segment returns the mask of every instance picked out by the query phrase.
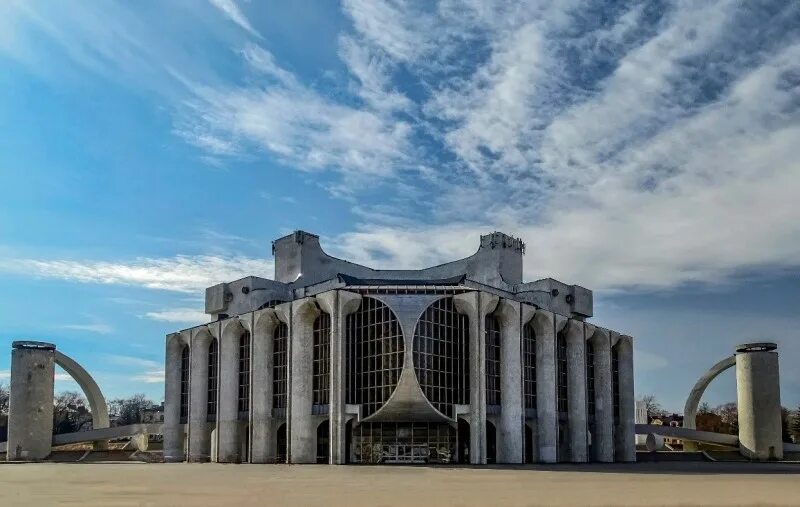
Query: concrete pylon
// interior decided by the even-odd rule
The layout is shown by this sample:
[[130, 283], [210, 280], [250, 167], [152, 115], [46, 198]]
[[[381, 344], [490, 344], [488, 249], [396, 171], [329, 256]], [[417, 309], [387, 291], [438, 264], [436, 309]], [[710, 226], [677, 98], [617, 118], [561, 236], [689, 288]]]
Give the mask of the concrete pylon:
[[44, 459], [50, 454], [53, 429], [53, 403], [55, 352], [55, 345], [41, 342], [18, 341], [12, 343], [12, 351], [8, 430], [7, 461], [31, 461]]
[[761, 461], [783, 459], [783, 450], [778, 355], [775, 351], [777, 345], [773, 343], [752, 343], [738, 346], [736, 350], [736, 372], [740, 452], [744, 457]]

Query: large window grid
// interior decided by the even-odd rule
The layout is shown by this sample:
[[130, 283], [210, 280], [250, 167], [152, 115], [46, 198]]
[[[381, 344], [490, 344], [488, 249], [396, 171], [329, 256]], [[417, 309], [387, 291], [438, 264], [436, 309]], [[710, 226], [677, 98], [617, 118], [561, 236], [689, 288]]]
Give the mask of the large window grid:
[[449, 463], [455, 461], [456, 451], [456, 429], [447, 424], [425, 423], [362, 423], [352, 429], [352, 441], [350, 461], [356, 463]]
[[595, 384], [594, 347], [591, 341], [586, 341], [586, 371], [587, 383], [586, 381], [587, 389], [587, 410], [590, 420], [593, 420], [595, 413]]
[[563, 332], [557, 334], [556, 343], [556, 359], [557, 393], [557, 407], [559, 414], [566, 415], [568, 408], [568, 377], [567, 354], [567, 347], [566, 338]]
[[435, 302], [427, 308], [416, 325], [414, 336], [414, 362], [419, 383], [426, 397], [437, 410], [449, 417], [455, 418], [454, 404], [469, 404], [469, 350], [468, 317], [457, 312], [454, 305], [452, 297], [446, 297]]
[[216, 339], [212, 339], [209, 345], [208, 354], [208, 370], [207, 393], [207, 416], [210, 420], [214, 420], [217, 414], [218, 398], [218, 343]]
[[362, 417], [366, 417], [377, 411], [389, 398], [397, 385], [402, 370], [404, 349], [403, 337], [398, 320], [389, 307], [375, 298], [364, 297], [358, 310], [347, 316], [346, 323], [346, 403], [362, 405]]
[[313, 405], [317, 407], [330, 404], [330, 348], [331, 318], [329, 314], [322, 312], [315, 320], [313, 328], [313, 354], [312, 375], [313, 397]]
[[288, 327], [286, 323], [281, 322], [276, 326], [273, 335], [273, 417], [286, 417], [287, 400], [288, 360], [287, 354], [288, 350]]
[[187, 424], [189, 412], [189, 400], [190, 378], [190, 351], [188, 346], [184, 345], [181, 351], [181, 361], [180, 394], [180, 417], [181, 423]]
[[524, 405], [526, 409], [536, 409], [536, 334], [531, 324], [526, 324], [523, 329], [523, 375]]
[[[501, 350], [500, 343], [500, 323], [498, 318], [493, 315], [487, 315], [485, 319], [485, 341], [486, 355], [485, 359], [486, 377], [486, 400], [487, 406], [494, 407], [499, 407], [501, 404], [501, 392], [500, 359]], [[488, 409], [492, 412], [497, 411]]]
[[613, 412], [613, 415], [615, 424], [619, 422], [620, 418], [620, 396], [619, 373], [619, 358], [618, 347], [614, 346], [611, 351], [612, 381]]
[[249, 411], [250, 399], [250, 363], [251, 337], [249, 331], [245, 331], [240, 335], [239, 344], [238, 393], [238, 409], [241, 418], [243, 412], [245, 414]]

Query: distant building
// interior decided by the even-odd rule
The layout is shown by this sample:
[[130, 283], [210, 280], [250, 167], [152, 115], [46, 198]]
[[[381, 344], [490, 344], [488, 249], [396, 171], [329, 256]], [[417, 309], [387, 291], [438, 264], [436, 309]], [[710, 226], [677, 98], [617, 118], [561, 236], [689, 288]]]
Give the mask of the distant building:
[[[683, 423], [684, 417], [681, 415], [673, 413], [673, 414], [652, 418], [649, 424], [661, 426], [683, 427]], [[677, 446], [682, 448], [683, 444], [682, 439], [664, 436], [664, 443], [674, 448]]]
[[164, 404], [162, 404], [145, 409], [142, 412], [142, 423], [150, 424], [157, 423], [164, 423]]
[[274, 241], [275, 280], [252, 276], [207, 288], [204, 308], [214, 322], [167, 335], [164, 450], [166, 461], [373, 463], [413, 462], [450, 463], [610, 462], [635, 460], [632, 338], [586, 322], [593, 312], [592, 291], [551, 279], [523, 282], [523, 241], [498, 232], [481, 237], [478, 252], [467, 258], [420, 270], [377, 270], [326, 255], [316, 235], [298, 231]]

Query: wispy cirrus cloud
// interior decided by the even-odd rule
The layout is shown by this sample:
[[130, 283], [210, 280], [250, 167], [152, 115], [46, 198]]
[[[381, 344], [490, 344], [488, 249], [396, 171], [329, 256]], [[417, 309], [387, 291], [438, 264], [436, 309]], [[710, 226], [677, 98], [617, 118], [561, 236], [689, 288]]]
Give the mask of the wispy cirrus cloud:
[[201, 324], [209, 321], [209, 316], [195, 307], [188, 307], [184, 308], [175, 308], [159, 311], [147, 312], [142, 317], [152, 320], [175, 323], [192, 324]]
[[146, 288], [180, 292], [196, 292], [214, 284], [253, 275], [269, 277], [274, 270], [274, 263], [270, 260], [254, 259], [240, 256], [228, 257], [206, 255], [194, 256], [179, 256], [169, 258], [139, 258], [126, 262], [26, 259], [0, 259], [0, 271], [44, 278], [58, 279], [89, 283], [140, 286]]
[[237, 4], [234, 0], [209, 0], [209, 2], [223, 13], [232, 21], [251, 34], [259, 38], [263, 38], [259, 32], [254, 29], [246, 17], [242, 12]]
[[114, 328], [109, 324], [98, 322], [93, 323], [83, 324], [65, 324], [60, 326], [61, 328], [70, 330], [85, 331], [93, 333], [104, 334], [110, 334], [114, 332]]

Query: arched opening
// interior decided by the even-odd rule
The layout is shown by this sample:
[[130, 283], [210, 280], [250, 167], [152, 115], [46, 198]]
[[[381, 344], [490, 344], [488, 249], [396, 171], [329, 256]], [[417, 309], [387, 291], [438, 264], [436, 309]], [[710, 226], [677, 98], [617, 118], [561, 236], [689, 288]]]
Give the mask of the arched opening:
[[280, 322], [275, 328], [273, 335], [273, 403], [272, 413], [273, 417], [282, 418], [286, 418], [287, 396], [288, 370], [288, 360], [287, 356], [288, 344], [288, 327], [286, 323]]
[[181, 352], [180, 400], [180, 420], [181, 424], [186, 424], [188, 421], [189, 408], [190, 370], [190, 351], [188, 345], [183, 345]]
[[457, 427], [457, 440], [458, 444], [457, 451], [457, 462], [463, 464], [469, 464], [470, 436], [470, 426], [468, 422], [463, 419], [459, 419]]
[[211, 422], [216, 421], [218, 402], [218, 340], [212, 339], [209, 345], [208, 356], [207, 400], [207, 420]]
[[346, 403], [361, 405], [363, 419], [374, 413], [388, 401], [397, 385], [403, 365], [404, 346], [402, 332], [397, 318], [389, 307], [377, 299], [363, 296], [358, 310], [346, 317]]
[[523, 354], [522, 361], [523, 373], [523, 384], [524, 406], [526, 410], [536, 410], [536, 335], [532, 323], [527, 323], [523, 329], [523, 338], [522, 342]]
[[524, 459], [524, 463], [529, 464], [534, 463], [534, 443], [533, 432], [531, 428], [528, 424], [524, 424], [525, 432], [525, 440]]
[[486, 456], [488, 464], [492, 464], [496, 463], [496, 429], [494, 424], [487, 420], [486, 423]]
[[238, 387], [238, 411], [240, 420], [247, 420], [250, 406], [250, 376], [251, 354], [251, 339], [250, 332], [245, 330], [240, 334], [239, 341]]
[[318, 425], [316, 432], [316, 463], [321, 464], [325, 464], [329, 463], [330, 443], [330, 420], [326, 420]]
[[485, 319], [485, 360], [486, 396], [487, 412], [496, 414], [500, 412], [501, 398], [500, 355], [501, 350], [500, 345], [500, 320], [494, 315], [487, 315]]
[[318, 414], [322, 414], [327, 413], [330, 400], [330, 345], [331, 319], [329, 314], [322, 312], [315, 320], [313, 326], [312, 382], [313, 413]]
[[469, 326], [468, 317], [457, 312], [451, 296], [437, 300], [428, 307], [418, 321], [414, 331], [413, 354], [416, 375], [423, 392], [430, 403], [440, 412], [451, 418], [455, 417], [454, 404], [469, 404], [469, 339], [468, 332]]
[[276, 463], [286, 463], [287, 461], [288, 448], [287, 433], [287, 428], [285, 422], [278, 427], [276, 435]]

